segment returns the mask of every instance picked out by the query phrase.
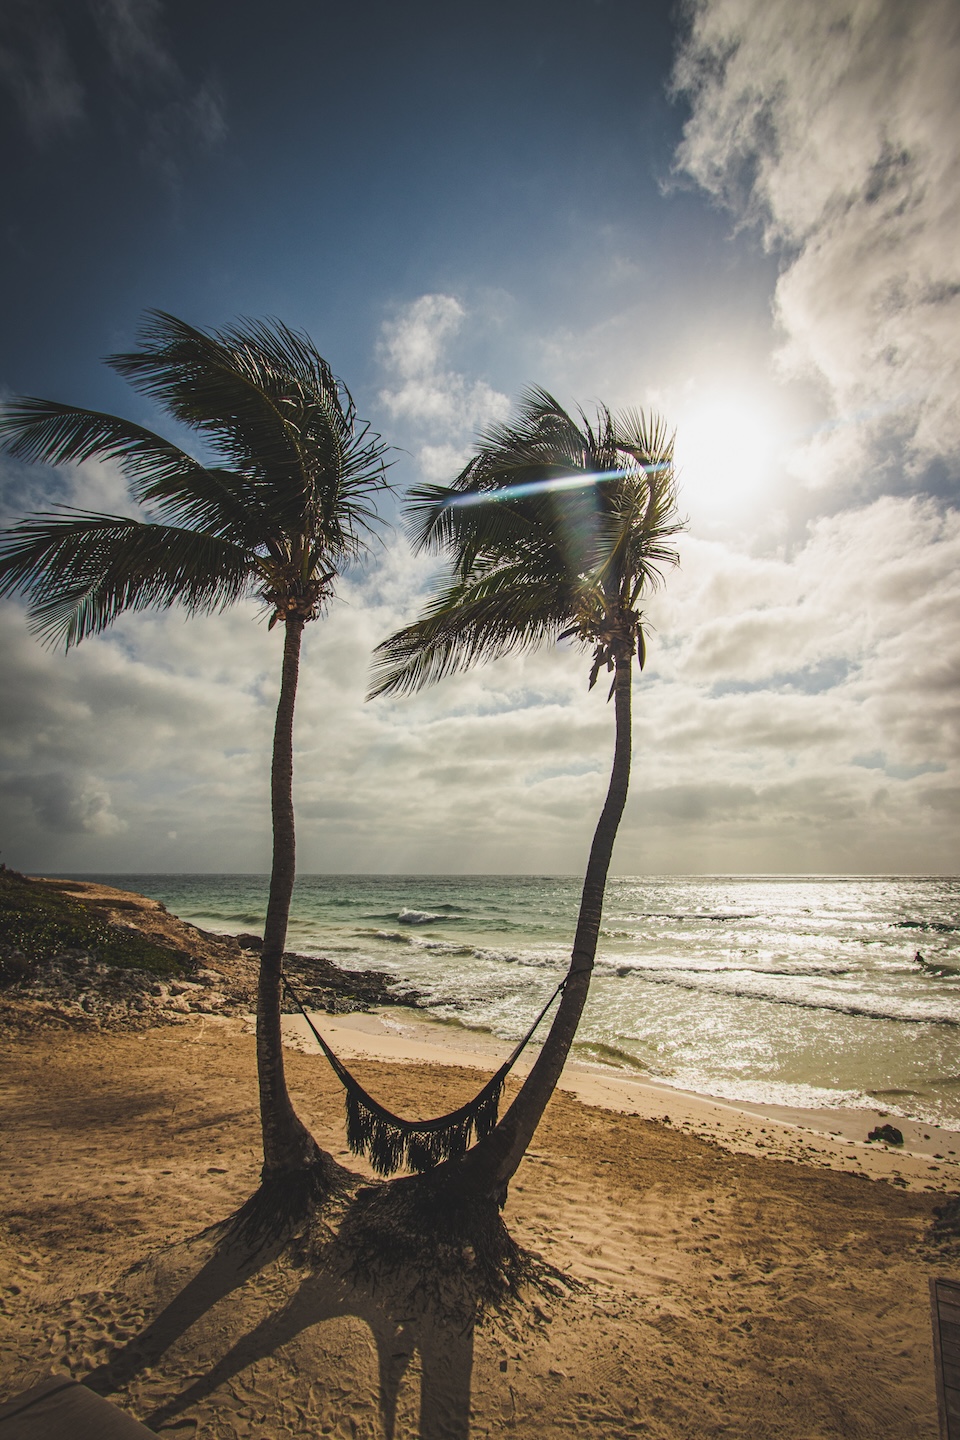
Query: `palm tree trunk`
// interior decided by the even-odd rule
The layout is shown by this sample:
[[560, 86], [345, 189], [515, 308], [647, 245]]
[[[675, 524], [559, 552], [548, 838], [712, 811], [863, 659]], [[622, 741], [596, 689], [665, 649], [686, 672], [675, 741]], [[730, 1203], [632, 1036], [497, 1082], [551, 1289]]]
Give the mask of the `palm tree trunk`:
[[281, 1035], [281, 989], [282, 961], [295, 875], [295, 832], [292, 790], [293, 768], [293, 726], [302, 633], [305, 621], [297, 615], [286, 620], [281, 686], [275, 723], [271, 787], [273, 834], [272, 870], [259, 975], [257, 1015], [257, 1056], [264, 1157], [264, 1179], [311, 1166], [321, 1155], [315, 1142], [294, 1111], [285, 1081]]
[[586, 870], [571, 963], [556, 1015], [537, 1059], [511, 1106], [492, 1132], [458, 1162], [452, 1162], [449, 1179], [456, 1189], [501, 1196], [519, 1165], [558, 1082], [582, 1016], [596, 954], [608, 870], [629, 787], [631, 759], [631, 707], [632, 651], [616, 661], [614, 688], [616, 736], [613, 765], [605, 803], [596, 828]]

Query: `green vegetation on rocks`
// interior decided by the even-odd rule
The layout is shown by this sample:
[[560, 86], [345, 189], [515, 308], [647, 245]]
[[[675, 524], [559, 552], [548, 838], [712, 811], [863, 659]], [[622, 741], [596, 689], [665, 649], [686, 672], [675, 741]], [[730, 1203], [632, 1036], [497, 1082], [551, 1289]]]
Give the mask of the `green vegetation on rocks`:
[[143, 971], [158, 977], [173, 978], [186, 974], [190, 967], [184, 956], [152, 941], [137, 930], [112, 924], [83, 904], [6, 868], [0, 868], [0, 987], [28, 980], [39, 963], [57, 958], [76, 959], [87, 958], [118, 969]]

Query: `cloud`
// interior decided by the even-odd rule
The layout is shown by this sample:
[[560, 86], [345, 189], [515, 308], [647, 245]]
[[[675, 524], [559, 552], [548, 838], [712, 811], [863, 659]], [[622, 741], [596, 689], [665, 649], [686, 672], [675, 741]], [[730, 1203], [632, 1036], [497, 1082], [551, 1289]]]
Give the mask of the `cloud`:
[[[923, 500], [885, 497], [866, 508], [818, 520], [792, 555], [752, 557], [714, 541], [686, 538], [682, 568], [652, 600], [649, 662], [635, 689], [635, 752], [632, 791], [614, 859], [617, 871], [949, 870], [958, 841], [955, 797], [960, 789], [960, 654], [955, 619], [960, 598], [960, 519]], [[368, 568], [347, 575], [327, 616], [306, 631], [297, 710], [295, 788], [301, 870], [576, 872], [581, 868], [604, 794], [612, 751], [613, 715], [600, 688], [587, 692], [588, 658], [574, 648], [557, 647], [483, 666], [408, 698], [363, 703], [371, 649], [411, 611], [425, 571], [400, 538], [389, 535]], [[269, 863], [269, 754], [280, 667], [280, 641], [250, 605], [190, 621], [178, 611], [129, 617], [67, 656], [44, 650], [28, 637], [20, 608], [8, 603], [0, 615], [4, 686], [0, 694], [0, 841], [6, 862], [31, 870], [265, 870]]]
[[51, 469], [23, 464], [0, 452], [0, 525], [11, 525], [30, 513], [47, 512], [54, 506], [72, 506], [80, 509], [143, 517], [144, 512], [131, 499], [126, 480], [117, 463], [93, 461]]
[[446, 343], [460, 330], [465, 314], [463, 306], [454, 297], [430, 293], [405, 306], [393, 321], [384, 324], [381, 344], [385, 361], [403, 380], [408, 381], [437, 373]]
[[[141, 157], [175, 184], [178, 177], [178, 159], [190, 145], [217, 146], [228, 132], [220, 88], [210, 76], [196, 83], [189, 80], [168, 45], [163, 32], [164, 0], [87, 0], [87, 6], [65, 7], [49, 0], [10, 0], [0, 36], [0, 79], [10, 89], [29, 134], [38, 145], [69, 134], [87, 115], [86, 95], [98, 94], [123, 112], [123, 130], [139, 137]], [[93, 44], [83, 35], [83, 24], [92, 20]], [[130, 112], [138, 112], [141, 124], [130, 126]]]
[[146, 137], [142, 151], [143, 159], [162, 173], [169, 185], [176, 186], [179, 180], [181, 156], [198, 143], [205, 150], [212, 150], [224, 140], [228, 132], [223, 103], [218, 86], [210, 80], [192, 92], [180, 87], [163, 103], [154, 108], [147, 118]]
[[114, 812], [109, 794], [95, 777], [71, 775], [58, 771], [39, 774], [7, 777], [0, 781], [0, 791], [8, 803], [22, 799], [28, 801], [31, 809], [43, 828], [61, 835], [87, 834], [101, 836], [113, 836], [127, 830], [127, 823]]
[[90, 0], [90, 8], [114, 69], [124, 77], [135, 79], [144, 77], [168, 80], [178, 78], [178, 69], [162, 40], [160, 31], [163, 8], [162, 0]]
[[[860, 484], [864, 491], [901, 483], [876, 465], [899, 443], [898, 459], [919, 476], [934, 462], [946, 463], [956, 477], [960, 454], [960, 257], [955, 240], [960, 224], [960, 82], [960, 11], [953, 0], [833, 0], [829, 5], [799, 5], [790, 0], [699, 0], [677, 60], [673, 83], [693, 106], [676, 163], [742, 221], [760, 224], [766, 245], [782, 258], [775, 310], [785, 338], [778, 358], [785, 374], [814, 374], [827, 387], [836, 419], [794, 462], [794, 470], [811, 484]], [[868, 481], [863, 467], [876, 462]]]
[[428, 479], [450, 479], [469, 457], [469, 443], [478, 431], [508, 416], [510, 400], [481, 379], [470, 379], [447, 363], [448, 350], [461, 333], [469, 314], [457, 298], [442, 294], [426, 294], [402, 307], [394, 317], [383, 324], [378, 349], [380, 361], [390, 380], [380, 393], [380, 401], [394, 419], [405, 423], [411, 432], [421, 470]]
[[153, 88], [156, 97], [146, 108], [146, 140], [142, 151], [146, 160], [163, 171], [171, 182], [177, 182], [178, 166], [175, 157], [197, 140], [206, 150], [215, 147], [227, 136], [223, 98], [218, 85], [210, 78], [191, 88], [163, 36], [163, 0], [89, 0], [91, 10], [115, 74], [124, 85], [141, 93], [145, 84]]
[[41, 145], [72, 130], [83, 119], [85, 111], [84, 87], [69, 54], [65, 31], [48, 5], [39, 0], [9, 0], [0, 31], [0, 78], [12, 95], [27, 131], [36, 145]]

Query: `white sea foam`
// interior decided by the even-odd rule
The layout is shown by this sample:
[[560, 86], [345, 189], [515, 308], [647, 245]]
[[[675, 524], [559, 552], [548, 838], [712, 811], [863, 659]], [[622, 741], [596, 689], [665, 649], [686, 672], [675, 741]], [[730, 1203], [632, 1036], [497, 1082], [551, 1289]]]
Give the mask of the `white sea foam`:
[[[732, 1099], [790, 1096], [788, 1103], [849, 1103], [849, 1097], [894, 1091], [908, 1113], [960, 1122], [960, 1043], [960, 954], [960, 881], [934, 878], [616, 877], [609, 882], [596, 974], [577, 1040], [631, 1066]], [[425, 995], [441, 1017], [509, 1039], [519, 1037], [564, 971], [576, 923], [580, 882], [567, 877], [349, 876], [299, 878], [291, 917], [290, 948], [342, 958], [352, 968], [378, 968]], [[206, 929], [258, 929], [266, 903], [266, 878], [249, 876], [113, 877], [112, 882], [153, 895], [185, 918], [200, 916]]]

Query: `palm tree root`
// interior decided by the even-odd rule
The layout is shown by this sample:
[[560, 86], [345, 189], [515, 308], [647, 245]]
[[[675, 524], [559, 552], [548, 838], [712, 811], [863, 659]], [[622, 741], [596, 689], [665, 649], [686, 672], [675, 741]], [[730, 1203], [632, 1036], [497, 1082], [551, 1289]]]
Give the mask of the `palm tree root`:
[[460, 1194], [424, 1174], [362, 1189], [346, 1210], [338, 1234], [338, 1247], [349, 1256], [352, 1276], [372, 1286], [404, 1287], [408, 1301], [426, 1304], [437, 1314], [464, 1324], [476, 1323], [486, 1310], [504, 1311], [520, 1301], [522, 1289], [531, 1286], [547, 1295], [578, 1288], [575, 1282], [533, 1252], [524, 1249], [511, 1237], [494, 1196]]
[[224, 1247], [241, 1247], [252, 1255], [282, 1240], [293, 1254], [299, 1251], [305, 1261], [321, 1235], [327, 1238], [332, 1231], [332, 1218], [357, 1186], [359, 1178], [341, 1166], [328, 1155], [318, 1150], [311, 1164], [295, 1170], [265, 1173], [257, 1189], [236, 1212], [219, 1226]]

